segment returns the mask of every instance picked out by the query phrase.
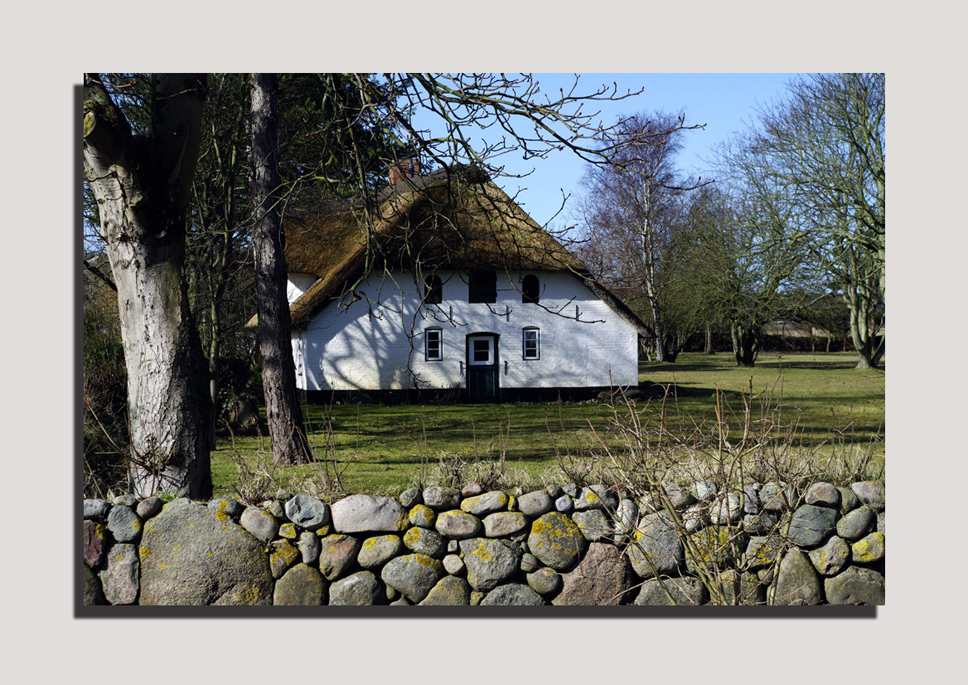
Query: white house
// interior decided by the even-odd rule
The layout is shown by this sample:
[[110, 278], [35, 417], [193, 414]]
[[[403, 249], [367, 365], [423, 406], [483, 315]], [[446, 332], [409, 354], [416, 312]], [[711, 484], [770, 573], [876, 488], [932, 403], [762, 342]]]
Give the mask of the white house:
[[287, 219], [286, 228], [292, 339], [298, 386], [312, 399], [329, 400], [334, 394], [382, 391], [451, 391], [453, 396], [478, 401], [500, 398], [591, 394], [604, 389], [638, 385], [637, 336], [648, 331], [633, 313], [604, 288], [593, 281], [580, 263], [497, 187], [476, 170], [463, 168], [399, 181], [365, 222], [357, 209], [342, 204], [325, 213]]

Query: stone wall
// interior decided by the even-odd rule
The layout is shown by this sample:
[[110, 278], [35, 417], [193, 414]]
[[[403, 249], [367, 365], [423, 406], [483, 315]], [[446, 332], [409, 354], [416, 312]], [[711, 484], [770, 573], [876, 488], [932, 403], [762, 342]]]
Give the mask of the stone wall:
[[412, 488], [395, 498], [355, 494], [329, 505], [315, 498], [279, 491], [275, 499], [248, 508], [229, 498], [199, 503], [180, 498], [163, 505], [156, 496], [138, 502], [133, 496], [84, 501], [83, 542], [84, 603], [123, 605], [496, 605], [883, 604], [885, 543], [884, 486], [878, 481], [857, 482], [845, 489], [821, 482], [800, 489], [773, 483], [746, 486], [742, 491], [721, 493], [712, 481], [699, 481], [688, 487], [666, 484], [663, 497], [626, 498], [602, 486], [553, 486], [533, 492], [482, 491], [481, 486]]

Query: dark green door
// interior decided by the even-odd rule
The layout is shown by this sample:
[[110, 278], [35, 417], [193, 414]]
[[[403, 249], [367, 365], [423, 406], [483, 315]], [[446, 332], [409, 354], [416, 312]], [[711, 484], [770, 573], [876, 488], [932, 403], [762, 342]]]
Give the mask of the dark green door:
[[470, 401], [480, 402], [493, 400], [497, 397], [499, 385], [497, 335], [493, 334], [467, 336], [467, 364], [468, 372], [467, 379], [468, 397]]

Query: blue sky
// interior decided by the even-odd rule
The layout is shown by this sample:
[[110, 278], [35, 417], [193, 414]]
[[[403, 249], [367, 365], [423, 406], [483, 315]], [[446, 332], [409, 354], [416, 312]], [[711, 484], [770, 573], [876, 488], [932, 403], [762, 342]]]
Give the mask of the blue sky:
[[[689, 174], [711, 178], [709, 165], [703, 160], [712, 158], [712, 151], [735, 132], [742, 130], [755, 113], [756, 103], [765, 104], [784, 97], [786, 86], [795, 74], [580, 74], [579, 91], [590, 92], [602, 85], [616, 83], [620, 92], [644, 90], [640, 95], [616, 102], [590, 102], [585, 105], [585, 112], [601, 111], [601, 119], [606, 124], [614, 123], [619, 116], [654, 111], [685, 114], [687, 124], [706, 124], [705, 129], [687, 132], [679, 162], [680, 171]], [[519, 155], [509, 154], [500, 159], [510, 173], [521, 174], [533, 168], [534, 172], [525, 179], [505, 178], [498, 182], [512, 197], [520, 189], [517, 200], [539, 224], [547, 224], [561, 205], [563, 194], [577, 194], [586, 163], [570, 152], [554, 152], [545, 159], [522, 160]], [[552, 96], [561, 88], [569, 89], [574, 81], [573, 74], [536, 74], [541, 90]], [[556, 229], [570, 224], [568, 213], [569, 201], [564, 211], [551, 223]]]

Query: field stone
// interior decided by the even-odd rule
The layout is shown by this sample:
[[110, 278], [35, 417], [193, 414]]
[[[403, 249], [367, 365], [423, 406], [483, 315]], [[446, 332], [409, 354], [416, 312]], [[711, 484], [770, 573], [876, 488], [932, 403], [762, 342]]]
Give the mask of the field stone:
[[83, 583], [82, 594], [82, 601], [85, 606], [100, 605], [106, 605], [107, 601], [104, 595], [102, 585], [99, 576], [86, 564], [82, 562], [82, 579]]
[[686, 569], [693, 574], [699, 566], [706, 569], [721, 568], [730, 565], [733, 560], [734, 553], [742, 553], [748, 541], [746, 537], [724, 527], [717, 526], [707, 528], [690, 534], [690, 543], [685, 549], [685, 555]]
[[527, 540], [528, 550], [544, 564], [558, 571], [565, 570], [577, 561], [586, 548], [588, 543], [578, 527], [570, 517], [558, 512], [549, 512], [532, 523], [530, 534]]
[[160, 512], [164, 504], [158, 496], [151, 496], [137, 503], [136, 513], [141, 520], [153, 517]]
[[328, 505], [316, 498], [304, 495], [297, 495], [288, 499], [285, 505], [285, 515], [291, 522], [308, 531], [315, 531], [330, 521], [330, 513]]
[[454, 488], [439, 486], [433, 486], [426, 488], [423, 492], [423, 503], [436, 511], [441, 511], [459, 508], [461, 497], [460, 492]]
[[416, 505], [423, 503], [422, 493], [420, 489], [415, 487], [411, 487], [402, 492], [399, 499], [403, 508], [409, 510]]
[[708, 599], [708, 591], [697, 578], [663, 578], [661, 584], [658, 579], [647, 580], [641, 587], [633, 603], [642, 606], [692, 606], [704, 604]]
[[831, 507], [839, 509], [840, 505], [840, 493], [834, 485], [826, 482], [816, 482], [809, 486], [804, 497], [805, 504], [811, 504]]
[[797, 549], [790, 549], [780, 563], [775, 590], [774, 602], [778, 605], [812, 605], [821, 603], [824, 598], [823, 585], [806, 553]]
[[126, 493], [118, 496], [114, 498], [113, 503], [116, 506], [120, 505], [125, 506], [132, 507], [136, 506], [138, 501], [136, 496], [130, 493]]
[[763, 605], [766, 601], [766, 586], [761, 582], [756, 574], [751, 572], [740, 573], [734, 569], [727, 569], [720, 574], [719, 578], [723, 594], [724, 606], [736, 606]]
[[712, 480], [699, 480], [694, 482], [690, 489], [691, 493], [696, 500], [702, 501], [714, 499], [718, 493], [718, 487]]
[[549, 568], [544, 567], [531, 572], [527, 573], [526, 578], [528, 585], [541, 596], [553, 595], [559, 592], [563, 583], [561, 575]]
[[519, 570], [521, 555], [516, 553], [502, 541], [482, 538], [461, 541], [460, 546], [462, 557], [467, 570], [467, 579], [474, 590], [485, 592], [489, 591], [504, 581], [510, 578]]
[[450, 574], [440, 579], [423, 600], [418, 603], [422, 606], [470, 606], [471, 588], [465, 580]]
[[440, 559], [446, 554], [447, 544], [447, 540], [436, 531], [418, 527], [413, 527], [407, 531], [403, 537], [403, 542], [406, 547], [413, 552], [419, 554], [423, 554], [436, 559]]
[[577, 498], [580, 490], [579, 486], [575, 483], [568, 483], [561, 487], [564, 494], [565, 494], [572, 498], [572, 499]]
[[102, 499], [85, 499], [83, 506], [83, 519], [88, 520], [88, 519], [100, 522], [105, 522], [111, 509], [112, 504]]
[[765, 535], [770, 533], [779, 523], [779, 518], [775, 513], [763, 511], [757, 514], [746, 514], [743, 518], [742, 525], [744, 530], [751, 535]]
[[330, 514], [335, 532], [347, 534], [358, 533], [395, 533], [405, 531], [409, 526], [407, 512], [397, 500], [387, 497], [357, 494], [345, 498], [330, 506]]
[[810, 551], [808, 555], [816, 570], [823, 576], [832, 576], [838, 574], [851, 560], [851, 548], [843, 538], [834, 535], [821, 547]]
[[870, 480], [858, 482], [851, 484], [851, 489], [857, 496], [860, 501], [870, 507], [876, 512], [882, 512], [885, 508], [885, 486], [879, 481]]
[[836, 529], [839, 536], [851, 542], [858, 540], [874, 530], [876, 519], [876, 514], [872, 509], [866, 506], [861, 506], [843, 516], [837, 523]]
[[576, 567], [562, 577], [563, 586], [560, 593], [551, 604], [562, 606], [616, 606], [622, 604], [632, 585], [632, 570], [628, 560], [616, 546], [609, 544], [591, 543], [587, 552]]
[[675, 527], [666, 513], [644, 515], [632, 536], [632, 541], [626, 551], [635, 573], [642, 578], [650, 578], [656, 575], [668, 574], [678, 568], [684, 559], [684, 548]]
[[459, 544], [458, 540], [449, 539], [447, 545], [447, 552], [450, 554], [457, 554], [459, 551]]
[[273, 539], [278, 531], [281, 523], [271, 514], [267, 511], [259, 507], [253, 506], [249, 506], [243, 511], [239, 522], [242, 527], [262, 542], [266, 543]]
[[806, 504], [801, 506], [793, 513], [788, 532], [792, 543], [800, 547], [809, 548], [819, 545], [836, 530], [836, 526], [838, 511], [827, 507]]
[[436, 521], [436, 514], [432, 508], [422, 504], [417, 504], [410, 509], [408, 515], [408, 519], [411, 525], [423, 528], [433, 529]]
[[572, 515], [572, 519], [581, 531], [586, 540], [590, 542], [597, 542], [604, 538], [610, 538], [612, 533], [612, 528], [611, 521], [602, 510], [590, 510], [577, 512]]
[[319, 558], [319, 570], [330, 582], [340, 577], [354, 565], [362, 544], [358, 538], [342, 534], [334, 534], [320, 539], [321, 548]]
[[273, 605], [280, 606], [317, 606], [325, 603], [328, 583], [316, 569], [304, 563], [300, 563], [290, 569], [276, 582], [273, 594]]
[[274, 540], [270, 545], [270, 552], [269, 556], [271, 573], [274, 578], [278, 579], [294, 564], [299, 560], [300, 554], [296, 547], [288, 540], [284, 539], [282, 540]]
[[885, 580], [883, 575], [870, 569], [854, 566], [850, 566], [843, 572], [833, 577], [824, 580], [824, 589], [827, 602], [832, 605], [852, 605], [856, 604], [873, 605], [883, 605], [885, 601]]
[[483, 592], [473, 591], [471, 593], [470, 602], [471, 606], [479, 606], [486, 595], [487, 594]]
[[[138, 552], [136, 546], [132, 544], [114, 544], [108, 552], [106, 568], [99, 573], [104, 595], [108, 602], [113, 605], [126, 605], [135, 603], [138, 598], [139, 590], [139, 576], [140, 566]], [[125, 505], [116, 505], [116, 508]]]
[[724, 525], [728, 523], [738, 523], [742, 517], [742, 500], [739, 494], [731, 492], [725, 495], [725, 497], [720, 495], [712, 504], [709, 511], [710, 522], [715, 525]]
[[778, 534], [773, 534], [766, 536], [752, 536], [742, 557], [744, 566], [751, 571], [771, 566], [775, 561], [783, 546], [783, 538]]
[[528, 520], [526, 516], [519, 512], [503, 511], [505, 512], [495, 512], [485, 517], [483, 521], [485, 536], [493, 538], [515, 536], [527, 530], [528, 524]]
[[520, 570], [525, 573], [531, 573], [541, 568], [541, 563], [535, 556], [529, 553], [524, 553], [522, 556], [520, 566]]
[[380, 568], [391, 559], [399, 555], [405, 547], [400, 535], [383, 535], [370, 537], [363, 541], [357, 557], [357, 563], [363, 568], [372, 570]]
[[759, 486], [755, 484], [751, 484], [743, 487], [743, 514], [759, 514], [762, 505], [759, 494]]
[[466, 498], [460, 504], [460, 510], [478, 517], [482, 517], [495, 512], [506, 510], [509, 500], [507, 493], [500, 491], [492, 491], [480, 495]]
[[783, 488], [775, 482], [769, 482], [761, 487], [759, 495], [763, 510], [773, 512], [781, 512], [790, 508], [796, 504], [796, 494], [792, 484]]
[[318, 561], [321, 550], [321, 545], [320, 538], [312, 532], [305, 531], [300, 535], [297, 547], [300, 551], [302, 563], [309, 565], [313, 565]]
[[281, 501], [274, 499], [265, 504], [265, 509], [280, 522], [284, 522], [287, 518], [285, 506]]
[[422, 554], [410, 554], [390, 560], [383, 568], [381, 575], [383, 582], [397, 590], [411, 602], [418, 603], [427, 597], [430, 591], [444, 575], [443, 564], [438, 560]]
[[673, 482], [667, 482], [662, 485], [666, 495], [672, 506], [677, 509], [681, 509], [694, 503], [695, 499], [690, 491]]
[[877, 516], [877, 532], [881, 533], [881, 534], [886, 536], [886, 513], [882, 511]]
[[837, 489], [840, 494], [840, 511], [842, 515], [846, 514], [861, 506], [861, 502], [850, 488], [838, 487]]
[[521, 584], [506, 584], [498, 587], [489, 592], [480, 602], [480, 606], [540, 606], [545, 604], [544, 599], [528, 586]]
[[574, 502], [571, 496], [564, 494], [557, 499], [556, 498], [554, 505], [557, 512], [566, 514], [572, 512], [574, 509]]
[[452, 539], [460, 540], [478, 537], [483, 529], [483, 523], [477, 517], [457, 509], [445, 511], [437, 515], [435, 526], [437, 532], [446, 537]]
[[145, 523], [141, 543], [141, 595], [139, 603], [143, 605], [207, 605], [219, 603], [267, 604], [271, 601], [273, 582], [264, 545], [231, 520], [219, 520], [216, 510], [206, 507], [181, 505], [172, 508], [169, 503], [162, 512]]
[[137, 515], [129, 506], [121, 504], [116, 504], [111, 510], [107, 519], [107, 528], [112, 534], [115, 540], [119, 542], [132, 542], [137, 540], [142, 532], [142, 521]]
[[574, 511], [603, 510], [610, 512], [614, 512], [618, 506], [619, 500], [619, 496], [615, 491], [608, 488], [603, 485], [592, 485], [587, 487], [583, 487], [574, 501]]
[[94, 568], [100, 566], [104, 558], [105, 550], [107, 548], [106, 529], [103, 525], [92, 520], [85, 520], [83, 524], [83, 541], [82, 543], [84, 560], [87, 566]]
[[554, 509], [554, 501], [547, 491], [539, 490], [522, 495], [518, 500], [518, 505], [519, 511], [532, 518], [536, 518]]
[[559, 498], [564, 492], [560, 485], [553, 484], [545, 487], [544, 489], [552, 500]]
[[380, 582], [371, 571], [361, 571], [332, 583], [329, 588], [329, 606], [352, 606], [375, 605], [384, 603], [385, 594]]
[[461, 489], [461, 493], [462, 497], [466, 498], [478, 496], [484, 492], [483, 487], [479, 483], [473, 482], [464, 485]]
[[626, 498], [621, 498], [616, 514], [617, 516], [615, 535], [614, 539], [616, 543], [624, 543], [627, 537], [635, 528], [637, 524], [639, 513], [638, 505], [633, 500]]
[[225, 516], [237, 519], [241, 516], [245, 509], [245, 507], [237, 501], [233, 499], [223, 498], [218, 498], [210, 501], [207, 506], [221, 513]]
[[863, 564], [876, 562], [885, 558], [885, 537], [882, 533], [874, 532], [855, 542], [851, 546], [851, 556], [854, 563], [859, 563]]
[[685, 533], [692, 533], [702, 528], [709, 520], [709, 508], [707, 503], [703, 502], [699, 502], [690, 506], [683, 512], [681, 517], [685, 528]]
[[450, 575], [461, 575], [466, 569], [464, 562], [458, 554], [447, 554], [444, 558], [442, 563], [446, 572]]
[[278, 534], [280, 537], [291, 540], [295, 540], [297, 537], [297, 529], [296, 525], [290, 522], [281, 524]]

